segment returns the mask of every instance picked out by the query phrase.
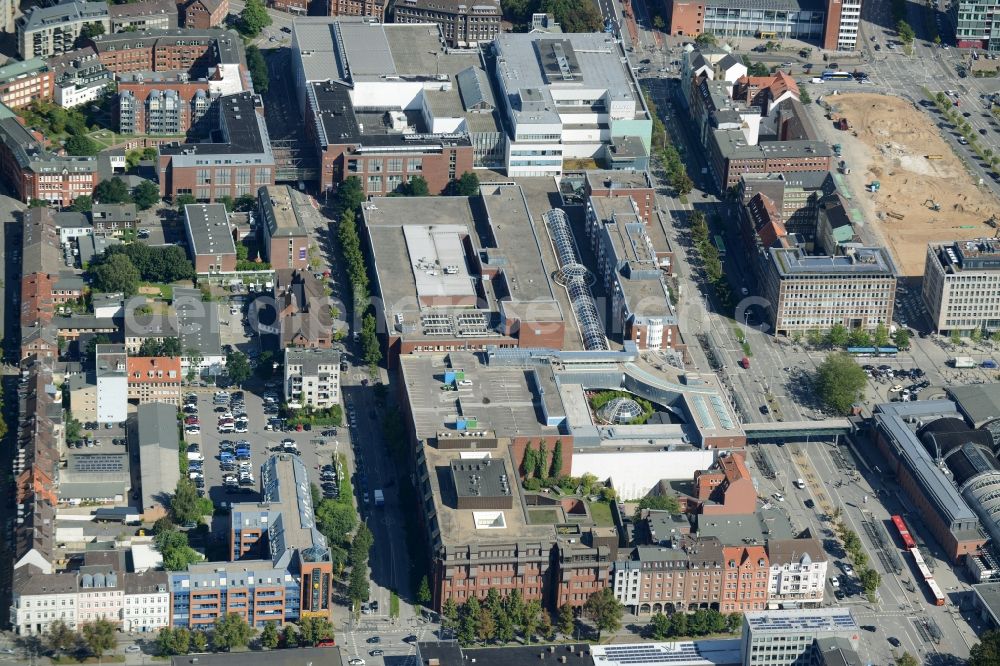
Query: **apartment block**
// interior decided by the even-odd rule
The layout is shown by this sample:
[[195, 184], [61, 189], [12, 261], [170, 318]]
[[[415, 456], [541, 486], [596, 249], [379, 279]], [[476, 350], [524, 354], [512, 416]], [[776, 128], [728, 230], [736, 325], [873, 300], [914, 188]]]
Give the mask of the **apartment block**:
[[135, 204], [96, 204], [92, 207], [90, 215], [94, 233], [101, 235], [119, 235], [127, 229], [132, 229], [136, 228], [137, 210]]
[[828, 557], [820, 542], [815, 539], [797, 539], [781, 540], [773, 539], [768, 541], [766, 546], [770, 565], [768, 583], [768, 608], [784, 608], [818, 607], [823, 603], [828, 569]]
[[330, 300], [326, 295], [324, 286], [316, 276], [307, 270], [291, 269], [276, 269], [274, 275], [274, 296], [280, 347], [314, 348], [329, 349], [333, 343], [334, 320], [330, 313]]
[[222, 27], [229, 10], [229, 0], [192, 0], [180, 7], [183, 25], [187, 29], [206, 29]]
[[141, 0], [143, 1], [123, 4], [109, 4], [109, 14], [112, 33], [158, 29], [159, 30], [174, 29], [178, 28], [178, 8], [174, 0]]
[[655, 223], [656, 200], [655, 202], [656, 189], [649, 172], [644, 170], [588, 170], [580, 174], [585, 180], [585, 197], [625, 197], [633, 199], [639, 215], [646, 224], [651, 224]]
[[180, 407], [182, 375], [181, 368], [181, 361], [179, 357], [127, 357], [128, 385], [128, 399], [135, 404], [143, 404], [155, 402], [166, 403]]
[[946, 334], [956, 330], [966, 334], [976, 330], [991, 332], [1000, 329], [1000, 240], [993, 238], [928, 244], [922, 288], [923, 300], [936, 330]]
[[83, 0], [62, 0], [53, 5], [30, 7], [16, 22], [16, 35], [18, 52], [24, 60], [36, 57], [46, 58], [74, 49], [84, 25], [91, 24], [101, 25], [106, 33], [110, 31], [110, 23], [108, 5], [104, 2], [87, 2]]
[[842, 255], [810, 255], [798, 247], [770, 247], [763, 258], [763, 294], [772, 305], [770, 312], [772, 329], [775, 333], [787, 335], [796, 331], [827, 330], [838, 324], [849, 328], [861, 328], [871, 331], [880, 325], [888, 326], [892, 320], [896, 289], [897, 271], [888, 251], [882, 248], [850, 247]]
[[309, 265], [308, 248], [310, 240], [310, 235], [298, 208], [304, 204], [287, 184], [261, 187], [258, 193], [258, 206], [264, 241], [264, 256], [274, 269], [307, 269]]
[[499, 0], [480, 0], [470, 5], [461, 0], [402, 0], [395, 3], [393, 9], [393, 23], [435, 23], [440, 26], [441, 33], [449, 46], [462, 48], [473, 47], [492, 41], [501, 31], [502, 12]]
[[956, 44], [959, 48], [981, 49], [991, 51], [1000, 50], [1000, 35], [991, 28], [998, 17], [997, 12], [998, 8], [996, 4], [988, 0], [960, 0], [951, 4], [949, 8], [951, 24], [955, 26]]
[[176, 76], [128, 74], [119, 76], [118, 89], [118, 110], [119, 130], [122, 134], [165, 135], [183, 135], [200, 122], [210, 111], [212, 101], [209, 81], [190, 81], [186, 75]]
[[27, 105], [34, 101], [47, 101], [53, 99], [53, 87], [54, 73], [47, 63], [41, 58], [31, 58], [26, 60], [12, 63], [0, 68], [0, 102], [11, 108], [19, 108]]
[[289, 347], [285, 349], [284, 360], [284, 395], [286, 403], [324, 409], [340, 404], [340, 369], [341, 355], [339, 351], [327, 349], [302, 349]]
[[307, 470], [299, 457], [289, 454], [280, 454], [269, 457], [260, 468], [261, 503], [235, 503], [231, 508], [230, 541], [231, 561], [191, 564], [186, 571], [169, 573], [168, 585], [171, 595], [171, 622], [175, 627], [208, 628], [218, 618], [232, 612], [239, 615], [258, 630], [271, 620], [278, 623], [297, 622], [304, 617], [331, 617], [334, 587], [332, 558], [324, 537], [315, 526]]
[[126, 574], [121, 626], [123, 632], [154, 633], [169, 625], [170, 597], [168, 587], [168, 573], [150, 570], [142, 573]]
[[745, 454], [741, 452], [734, 452], [718, 459], [713, 469], [696, 472], [694, 479], [694, 491], [692, 501], [688, 502], [687, 512], [713, 516], [726, 515], [752, 515], [757, 509], [757, 491], [745, 461]]
[[54, 622], [62, 621], [71, 629], [79, 629], [77, 598], [78, 594], [78, 579], [74, 573], [45, 573], [37, 566], [30, 564], [15, 569], [13, 576], [13, 596], [10, 612], [10, 622], [14, 631], [21, 636], [41, 636], [47, 633]]
[[50, 58], [48, 64], [52, 71], [53, 77], [54, 101], [60, 106], [68, 109], [97, 99], [113, 81], [113, 75], [104, 66], [93, 47], [85, 47]]

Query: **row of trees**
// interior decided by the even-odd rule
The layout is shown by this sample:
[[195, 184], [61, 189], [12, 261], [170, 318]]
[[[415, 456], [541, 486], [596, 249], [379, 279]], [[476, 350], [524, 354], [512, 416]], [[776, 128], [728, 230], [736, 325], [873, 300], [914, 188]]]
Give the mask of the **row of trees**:
[[698, 255], [702, 260], [706, 278], [710, 285], [714, 287], [720, 300], [727, 303], [731, 297], [728, 284], [723, 277], [723, 263], [718, 249], [712, 241], [709, 227], [705, 215], [699, 211], [693, 211], [689, 217], [692, 242]]
[[370, 549], [374, 543], [374, 537], [365, 523], [361, 523], [352, 541], [349, 556], [349, 561], [351, 568], [348, 585], [348, 595], [355, 607], [368, 601], [370, 594], [370, 586], [368, 574], [368, 561]]
[[527, 443], [522, 462], [522, 468], [525, 479], [536, 478], [541, 479], [560, 478], [563, 464], [563, 446], [561, 440], [556, 440], [550, 461], [546, 441], [540, 441], [536, 450], [530, 441]]
[[[518, 637], [527, 644], [537, 640], [553, 640], [558, 633], [568, 638], [573, 636], [577, 628], [576, 612], [570, 604], [563, 604], [554, 619], [537, 600], [525, 601], [517, 589], [505, 597], [492, 587], [483, 601], [473, 596], [460, 606], [451, 598], [443, 604], [441, 618], [442, 628], [455, 634], [458, 641], [464, 646], [476, 643], [493, 643], [506, 644]], [[620, 629], [624, 608], [609, 588], [592, 594], [580, 610], [582, 616], [589, 619], [599, 635], [605, 631], [614, 632]]]
[[667, 131], [655, 104], [649, 95], [645, 95], [645, 100], [653, 118], [652, 139], [653, 152], [659, 159], [670, 185], [680, 197], [692, 192], [694, 183], [688, 175], [680, 153], [669, 139]]
[[88, 653], [99, 658], [106, 652], [113, 649], [116, 645], [116, 626], [108, 620], [102, 618], [93, 622], [83, 625], [80, 631], [73, 631], [63, 620], [57, 620], [51, 623], [46, 637], [46, 641], [50, 649], [58, 655], [72, 653], [82, 657]]
[[876, 593], [881, 583], [880, 573], [868, 566], [868, 558], [861, 540], [858, 535], [841, 520], [838, 514], [838, 520], [836, 524], [836, 531], [853, 563], [859, 580], [865, 593], [870, 598]]
[[899, 327], [892, 335], [884, 324], [879, 324], [874, 331], [870, 332], [866, 329], [856, 328], [850, 329], [842, 324], [838, 323], [825, 332], [815, 328], [805, 333], [796, 332], [792, 334], [792, 341], [798, 343], [804, 342], [814, 347], [825, 347], [835, 349], [843, 349], [849, 347], [884, 347], [892, 345], [902, 350], [909, 349], [911, 336], [909, 330], [904, 327]]
[[659, 613], [653, 616], [643, 633], [648, 638], [660, 641], [683, 637], [696, 637], [726, 633], [734, 633], [741, 629], [743, 617], [741, 613], [725, 614], [713, 609], [699, 609], [690, 614], [678, 612], [667, 615]]
[[[157, 652], [162, 656], [184, 655], [193, 652], [205, 652], [211, 643], [212, 649], [230, 651], [248, 646], [253, 640], [257, 633], [239, 614], [229, 614], [217, 619], [212, 628], [210, 635], [208, 631], [163, 627], [156, 637]], [[333, 637], [333, 627], [328, 619], [317, 617], [304, 617], [296, 624], [286, 624], [280, 632], [276, 622], [267, 622], [257, 637], [260, 647], [267, 649], [304, 647], [313, 646], [321, 640]]]
[[846, 415], [850, 413], [853, 404], [864, 397], [864, 390], [867, 383], [867, 375], [852, 357], [842, 352], [836, 352], [828, 355], [817, 368], [815, 378], [815, 385], [816, 393], [825, 406], [842, 415]]
[[352, 502], [353, 492], [350, 481], [346, 474], [346, 459], [341, 453], [332, 461], [338, 470], [338, 482], [339, 490], [337, 498], [323, 498], [318, 488], [314, 483], [311, 487], [315, 514], [318, 528], [325, 537], [330, 548], [335, 567], [340, 569], [348, 562], [351, 540], [350, 536], [358, 524], [357, 512]]
[[150, 338], [143, 340], [139, 350], [138, 356], [143, 357], [176, 357], [181, 355], [181, 346], [179, 338], [175, 337], [169, 337], [162, 340]]

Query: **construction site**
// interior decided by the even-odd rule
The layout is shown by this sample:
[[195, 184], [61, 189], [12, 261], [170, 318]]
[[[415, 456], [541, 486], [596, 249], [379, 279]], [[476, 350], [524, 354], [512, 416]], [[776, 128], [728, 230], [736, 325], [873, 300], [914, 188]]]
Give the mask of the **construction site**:
[[942, 136], [942, 132], [924, 112], [907, 100], [879, 94], [854, 93], [823, 95], [814, 111], [825, 115], [817, 120], [825, 138], [833, 144], [840, 144], [844, 161], [839, 170], [849, 189], [852, 201], [863, 213], [865, 239], [889, 247], [904, 276], [921, 276], [928, 242], [993, 236], [996, 232], [994, 215], [1000, 215], [1000, 201], [971, 173]]

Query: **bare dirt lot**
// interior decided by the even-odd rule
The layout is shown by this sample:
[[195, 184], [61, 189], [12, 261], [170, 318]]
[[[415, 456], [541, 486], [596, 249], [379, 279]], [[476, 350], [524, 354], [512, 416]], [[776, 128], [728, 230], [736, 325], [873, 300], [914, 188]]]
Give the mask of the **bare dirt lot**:
[[[854, 197], [876, 233], [890, 246], [903, 274], [907, 276], [922, 276], [927, 242], [993, 236], [994, 230], [985, 223], [994, 214], [1000, 215], [1000, 203], [985, 186], [980, 186], [942, 137], [941, 131], [926, 114], [904, 99], [878, 94], [842, 94], [824, 97], [836, 113], [848, 118], [853, 131], [836, 131], [829, 120], [821, 120], [830, 128], [824, 133], [842, 146], [853, 173], [847, 176]], [[881, 185], [879, 193], [868, 193], [866, 185], [877, 180]], [[928, 159], [929, 154], [940, 159]]]

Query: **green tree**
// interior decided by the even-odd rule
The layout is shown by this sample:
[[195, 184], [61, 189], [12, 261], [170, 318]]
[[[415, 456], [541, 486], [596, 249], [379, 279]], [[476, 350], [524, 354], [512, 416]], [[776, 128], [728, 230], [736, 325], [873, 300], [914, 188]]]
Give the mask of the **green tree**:
[[116, 254], [99, 264], [91, 270], [94, 288], [100, 291], [109, 293], [122, 292], [127, 296], [134, 295], [137, 291], [140, 278], [139, 272], [126, 255]]
[[476, 637], [480, 641], [485, 643], [491, 641], [496, 637], [497, 629], [497, 623], [493, 614], [488, 607], [482, 607], [479, 612], [477, 623]]
[[66, 152], [70, 155], [77, 156], [95, 156], [99, 151], [99, 146], [91, 139], [87, 135], [80, 134], [70, 136], [65, 143]]
[[895, 661], [897, 666], [920, 666], [920, 662], [912, 655], [908, 652], [904, 652], [904, 653], [898, 656]]
[[155, 545], [162, 555], [164, 568], [169, 571], [181, 571], [186, 569], [188, 564], [200, 561], [202, 557], [188, 545], [187, 533], [172, 530], [156, 534]]
[[910, 330], [904, 327], [898, 327], [893, 336], [893, 342], [896, 347], [901, 350], [909, 349], [910, 345]]
[[559, 478], [561, 475], [563, 463], [563, 447], [561, 439], [558, 439], [555, 444], [552, 456], [550, 477], [555, 478]]
[[188, 366], [189, 368], [187, 377], [188, 381], [193, 381], [200, 373], [200, 367], [204, 359], [202, 353], [196, 348], [190, 347], [184, 351], [184, 356], [188, 357]]
[[450, 630], [454, 630], [458, 627], [459, 615], [459, 608], [452, 597], [447, 598], [442, 606], [441, 619], [443, 627]]
[[192, 194], [181, 194], [174, 197], [174, 204], [177, 210], [183, 213], [185, 206], [197, 203], [197, 201]]
[[807, 89], [804, 85], [800, 84], [799, 87], [799, 101], [803, 104], [808, 104], [812, 101]]
[[257, 37], [263, 29], [271, 24], [272, 20], [261, 0], [247, 0], [239, 17], [238, 26], [239, 31], [245, 36], [253, 38]]
[[871, 342], [872, 342], [870, 334], [865, 330], [860, 328], [855, 328], [850, 330], [848, 341], [848, 346], [867, 347], [871, 346]]
[[564, 637], [571, 638], [573, 634], [575, 626], [575, 617], [573, 608], [570, 604], [566, 603], [558, 609], [557, 629]]
[[590, 595], [583, 607], [583, 612], [594, 624], [598, 631], [598, 640], [604, 631], [615, 632], [620, 628], [624, 610], [623, 605], [619, 602], [610, 588], [605, 588]]
[[128, 188], [125, 182], [119, 177], [115, 177], [111, 179], [102, 181], [93, 189], [93, 199], [103, 204], [132, 203], [132, 199]]
[[411, 176], [401, 191], [407, 196], [416, 197], [429, 196], [429, 188], [426, 179], [419, 175]]
[[866, 594], [870, 595], [875, 593], [878, 589], [881, 583], [881, 578], [878, 572], [871, 568], [864, 568], [859, 574], [859, 579]]
[[177, 483], [173, 497], [171, 499], [171, 513], [175, 523], [180, 524], [198, 520], [201, 516], [197, 508], [197, 502], [198, 498], [196, 486], [188, 478], [181, 478]]
[[299, 644], [298, 633], [294, 625], [290, 624], [286, 624], [282, 632], [281, 642], [284, 648], [296, 648]]
[[323, 617], [303, 617], [299, 623], [299, 640], [302, 645], [312, 646], [324, 639], [328, 639], [333, 637], [334, 630], [332, 625], [328, 619]]
[[713, 33], [709, 32], [703, 32], [702, 34], [698, 35], [695, 39], [696, 44], [701, 45], [713, 45], [713, 46], [717, 44], [717, 38]]
[[236, 350], [227, 353], [226, 362], [226, 371], [231, 381], [237, 386], [241, 386], [250, 376], [252, 370], [248, 359], [243, 353]]
[[144, 179], [140, 184], [135, 187], [132, 192], [132, 196], [137, 206], [141, 210], [148, 210], [160, 202], [160, 192], [158, 187], [152, 182]]
[[897, 30], [900, 40], [907, 45], [912, 43], [915, 38], [915, 33], [913, 29], [906, 21], [900, 20], [897, 24]]
[[976, 328], [971, 331], [970, 335], [970, 339], [973, 343], [977, 344], [981, 342], [983, 338], [983, 332], [981, 328]]
[[357, 524], [357, 514], [350, 502], [345, 502], [323, 499], [315, 507], [315, 513], [319, 529], [327, 538], [329, 542], [336, 544], [345, 543], [348, 535], [353, 531]]
[[877, 326], [872, 337], [873, 344], [877, 347], [885, 347], [889, 345], [890, 340], [888, 328], [884, 324], [880, 323]]
[[197, 652], [205, 652], [207, 647], [208, 639], [206, 633], [200, 630], [193, 630], [189, 632], [190, 640], [190, 651]]
[[646, 509], [662, 511], [666, 511], [672, 514], [680, 514], [681, 510], [679, 502], [675, 495], [645, 495], [638, 503], [636, 509], [636, 516], [638, 516], [642, 510]]
[[827, 335], [827, 344], [835, 348], [841, 348], [846, 347], [849, 341], [850, 333], [848, 330], [843, 324], [837, 323], [830, 330]]
[[83, 25], [77, 38], [74, 44], [75, 48], [81, 48], [87, 45], [87, 42], [94, 37], [105, 34], [105, 28], [103, 24], [98, 22], [90, 22]]
[[532, 444], [529, 440], [525, 449], [522, 465], [525, 479], [533, 478], [537, 467], [537, 452], [532, 448]]
[[604, 23], [603, 18], [595, 3], [585, 0], [542, 0], [538, 5], [537, 11], [542, 13], [551, 14], [561, 26], [564, 32], [598, 32], [602, 30]]
[[159, 631], [155, 640], [155, 644], [159, 655], [164, 656], [169, 656], [187, 653], [186, 645], [183, 652], [178, 651], [177, 646], [176, 634], [175, 630], [168, 626], [165, 626]]
[[980, 636], [980, 642], [971, 648], [969, 657], [966, 663], [969, 666], [995, 666], [1000, 663], [1000, 631], [994, 630], [988, 630]]
[[550, 462], [547, 449], [547, 445], [545, 441], [540, 441], [539, 446], [537, 465], [537, 477], [541, 479], [545, 478], [545, 474], [550, 468]]
[[82, 630], [83, 639], [88, 648], [95, 656], [100, 657], [107, 651], [112, 649], [116, 646], [115, 629], [115, 625], [108, 620], [101, 618], [93, 622], [89, 623], [83, 625]]
[[865, 373], [853, 358], [843, 353], [830, 353], [817, 369], [815, 379], [817, 393], [824, 404], [839, 414], [849, 414], [853, 404], [863, 397], [867, 378]]
[[233, 198], [229, 195], [225, 195], [217, 198], [215, 202], [223, 204], [228, 212], [233, 212], [235, 207], [235, 202]]
[[660, 612], [654, 615], [647, 626], [645, 632], [648, 637], [658, 641], [662, 641], [672, 637], [671, 628], [671, 623], [669, 617]]
[[455, 195], [469, 197], [479, 195], [479, 190], [480, 182], [477, 174], [471, 171], [465, 171], [458, 179], [454, 180], [452, 190]]
[[231, 651], [234, 648], [246, 647], [255, 634], [254, 630], [241, 615], [229, 613], [217, 619], [214, 625], [213, 644], [216, 649]]
[[537, 633], [541, 624], [541, 617], [544, 612], [539, 601], [533, 600], [525, 604], [520, 616], [519, 627], [521, 633], [526, 643], [530, 644]]
[[81, 195], [75, 198], [69, 209], [74, 212], [88, 212], [92, 209], [93, 199], [90, 195]]
[[68, 627], [68, 626], [63, 620], [56, 620], [50, 624], [49, 629], [46, 635], [46, 641], [50, 649], [58, 654], [65, 653], [72, 649], [77, 643], [79, 639], [79, 634]]
[[426, 606], [430, 604], [432, 600], [432, 596], [429, 584], [428, 578], [425, 574], [421, 579], [420, 585], [417, 594], [417, 599], [419, 603]]
[[949, 336], [951, 344], [955, 346], [960, 345], [962, 340], [961, 331], [958, 329], [952, 329]]

